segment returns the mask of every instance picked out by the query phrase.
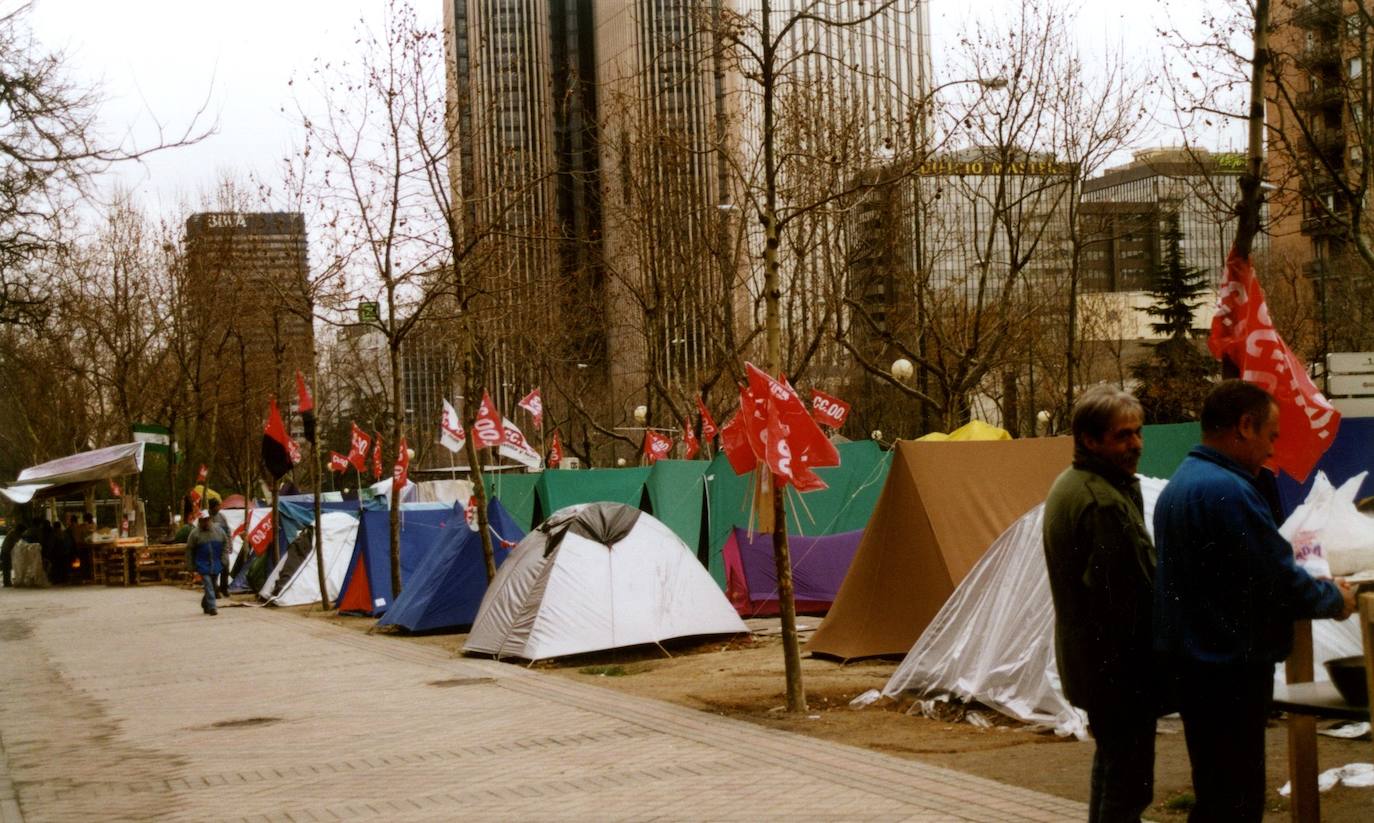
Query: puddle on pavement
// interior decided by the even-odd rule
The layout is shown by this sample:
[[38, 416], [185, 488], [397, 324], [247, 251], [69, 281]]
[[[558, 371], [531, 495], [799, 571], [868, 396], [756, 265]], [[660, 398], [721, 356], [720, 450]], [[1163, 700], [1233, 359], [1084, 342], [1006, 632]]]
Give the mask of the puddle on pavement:
[[31, 636], [33, 631], [32, 626], [28, 621], [12, 618], [0, 619], [0, 640], [7, 641], [17, 641], [26, 639]]
[[430, 686], [442, 688], [447, 688], [494, 683], [496, 678], [488, 677], [473, 677], [469, 678], [455, 678], [433, 681], [426, 684]]

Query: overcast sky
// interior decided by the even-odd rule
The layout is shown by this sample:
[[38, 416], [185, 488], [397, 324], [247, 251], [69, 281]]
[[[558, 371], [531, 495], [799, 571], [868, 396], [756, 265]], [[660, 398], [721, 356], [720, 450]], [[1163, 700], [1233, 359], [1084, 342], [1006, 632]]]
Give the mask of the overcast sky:
[[[172, 209], [180, 197], [195, 203], [225, 173], [245, 176], [251, 171], [270, 178], [295, 141], [291, 78], [304, 76], [314, 58], [337, 59], [351, 55], [358, 19], [378, 19], [385, 0], [117, 0], [34, 0], [30, 21], [35, 34], [47, 48], [65, 50], [74, 80], [102, 83], [106, 100], [100, 116], [108, 136], [129, 135], [144, 145], [154, 141], [159, 120], [171, 133], [183, 128], [203, 106], [202, 123], [215, 125], [217, 132], [200, 144], [153, 158], [142, 167], [122, 169], [119, 179], [139, 192], [150, 210]], [[1090, 51], [1105, 43], [1120, 44], [1141, 57], [1156, 59], [1161, 50], [1154, 31], [1169, 22], [1169, 14], [1185, 17], [1200, 7], [1200, 0], [1137, 0], [1134, 4], [1086, 0], [1080, 3], [1078, 31], [1081, 45]], [[931, 0], [931, 15], [937, 55], [936, 74], [945, 79], [938, 61], [939, 43], [953, 37], [970, 18], [1012, 14], [1018, 0]], [[418, 0], [420, 14], [437, 23], [441, 16], [443, 0]]]

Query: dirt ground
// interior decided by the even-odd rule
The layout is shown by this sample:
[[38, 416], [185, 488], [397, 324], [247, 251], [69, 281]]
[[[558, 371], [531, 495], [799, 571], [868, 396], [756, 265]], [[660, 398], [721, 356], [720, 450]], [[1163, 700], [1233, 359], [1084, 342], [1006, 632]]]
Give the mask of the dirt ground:
[[[958, 715], [981, 707], [954, 707], [945, 720], [907, 714], [913, 700], [886, 701], [861, 709], [850, 709], [848, 701], [869, 689], [882, 689], [898, 661], [876, 660], [845, 664], [804, 657], [802, 669], [809, 710], [806, 715], [785, 714], [782, 646], [773, 621], [749, 621], [756, 634], [749, 637], [624, 650], [534, 665], [546, 673], [763, 725], [930, 763], [1086, 803], [1093, 745], [1033, 729], [983, 708], [980, 713], [993, 722], [985, 728], [961, 720]], [[1148, 817], [1163, 821], [1184, 820], [1191, 797], [1188, 756], [1180, 722], [1166, 717], [1157, 738], [1155, 803]], [[1338, 786], [1321, 796], [1322, 819], [1331, 823], [1367, 823], [1374, 818], [1374, 788], [1356, 789]], [[1286, 730], [1282, 720], [1274, 719], [1268, 729], [1268, 821], [1288, 820], [1288, 802], [1276, 792], [1287, 780]], [[1353, 741], [1318, 736], [1319, 762], [1322, 770], [1355, 762], [1374, 762], [1374, 744], [1369, 739]], [[372, 631], [375, 620], [320, 612], [317, 606], [286, 610], [357, 631]], [[395, 640], [436, 646], [456, 655], [461, 654], [465, 634], [410, 635], [394, 632]], [[802, 618], [802, 624], [815, 628], [818, 618]]]

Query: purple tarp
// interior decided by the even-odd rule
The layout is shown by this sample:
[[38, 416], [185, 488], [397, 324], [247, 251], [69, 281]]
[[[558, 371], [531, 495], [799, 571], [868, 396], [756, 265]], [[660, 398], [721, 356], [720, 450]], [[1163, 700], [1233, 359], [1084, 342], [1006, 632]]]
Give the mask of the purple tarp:
[[[799, 609], [824, 610], [835, 598], [859, 544], [863, 530], [825, 536], [788, 536], [793, 571], [794, 595]], [[726, 544], [727, 592], [739, 612], [753, 616], [776, 610], [776, 577], [771, 534], [750, 533], [737, 527]]]

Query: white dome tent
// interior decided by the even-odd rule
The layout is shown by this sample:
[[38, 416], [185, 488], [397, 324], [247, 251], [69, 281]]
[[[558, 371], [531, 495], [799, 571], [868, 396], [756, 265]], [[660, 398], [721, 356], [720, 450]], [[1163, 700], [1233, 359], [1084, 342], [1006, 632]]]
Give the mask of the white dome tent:
[[611, 502], [572, 506], [556, 512], [520, 542], [501, 566], [483, 599], [464, 650], [470, 653], [535, 660], [656, 642], [686, 636], [744, 633], [748, 630], [717, 585], [680, 538], [657, 519], [630, 506]]

